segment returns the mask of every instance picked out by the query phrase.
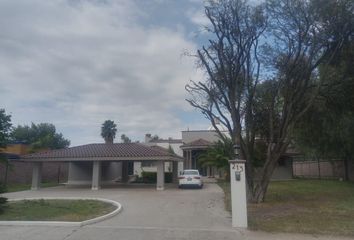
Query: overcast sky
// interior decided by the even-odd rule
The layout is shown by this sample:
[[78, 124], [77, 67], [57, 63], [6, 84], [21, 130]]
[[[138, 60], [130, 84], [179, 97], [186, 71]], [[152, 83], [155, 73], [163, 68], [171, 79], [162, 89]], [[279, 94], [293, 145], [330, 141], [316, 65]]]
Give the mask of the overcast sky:
[[185, 100], [187, 94], [184, 87], [190, 79], [197, 81], [203, 78], [203, 74], [196, 70], [193, 58], [184, 56], [184, 52], [194, 52], [202, 43], [202, 34], [200, 24], [206, 24], [201, 0], [49, 0], [1, 0], [0, 5], [0, 85], [1, 107], [12, 115], [13, 125], [46, 122], [55, 124], [57, 131], [63, 133], [65, 137], [71, 140], [71, 146], [103, 141], [100, 136], [100, 125], [107, 119], [114, 120], [118, 126], [117, 142], [123, 132], [134, 140], [142, 140], [146, 133], [157, 134], [161, 137], [180, 137], [180, 130], [193, 129], [205, 129], [210, 125], [200, 113], [190, 107]]

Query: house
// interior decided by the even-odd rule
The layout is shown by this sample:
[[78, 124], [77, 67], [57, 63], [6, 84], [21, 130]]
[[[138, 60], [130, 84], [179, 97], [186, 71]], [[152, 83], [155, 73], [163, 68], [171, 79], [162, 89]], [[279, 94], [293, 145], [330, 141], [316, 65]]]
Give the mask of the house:
[[201, 175], [211, 177], [221, 177], [219, 173], [215, 167], [205, 167], [200, 164], [198, 160], [199, 156], [206, 151], [206, 150], [214, 145], [214, 143], [220, 140], [219, 136], [215, 130], [195, 130], [191, 131], [182, 131], [182, 138], [183, 144], [180, 148], [183, 150], [184, 164], [184, 169], [198, 169]]
[[[199, 154], [203, 153], [208, 147], [212, 146], [216, 142], [220, 140], [220, 138], [216, 131], [211, 127], [209, 127], [208, 130], [189, 130], [181, 132], [182, 138], [180, 139], [175, 139], [171, 138], [165, 139], [155, 139], [151, 137], [151, 134], [146, 134], [144, 144], [151, 147], [159, 147], [168, 150], [168, 149], [184, 159], [183, 161], [179, 162], [177, 166], [174, 166], [170, 162], [166, 162], [164, 167], [166, 172], [172, 172], [175, 167], [177, 167], [179, 173], [185, 169], [198, 169], [202, 175], [207, 176], [218, 176], [218, 172], [216, 168], [208, 167], [204, 167], [199, 164], [198, 159]], [[139, 176], [141, 176], [142, 172], [156, 172], [156, 167], [153, 162], [134, 162], [134, 173]], [[226, 136], [229, 133], [224, 129], [223, 132]]]
[[[151, 134], [146, 134], [144, 144], [148, 146], [155, 147], [153, 146], [162, 148], [166, 150], [169, 149], [173, 151], [177, 155], [183, 158], [185, 160], [178, 162], [178, 166], [173, 166], [173, 164], [166, 162], [164, 167], [166, 172], [170, 172], [177, 167], [179, 173], [185, 169], [198, 169], [202, 175], [207, 176], [219, 176], [217, 169], [213, 167], [204, 167], [199, 164], [198, 160], [198, 156], [208, 148], [221, 139], [215, 129], [211, 126], [206, 130], [187, 130], [181, 132], [181, 139], [175, 139], [171, 138], [165, 139], [155, 139], [151, 137]], [[139, 176], [141, 176], [142, 172], [156, 172], [156, 167], [153, 162], [135, 162], [134, 165], [134, 173]], [[218, 122], [216, 124], [223, 134], [228, 135], [228, 131]]]
[[[156, 172], [157, 176], [157, 190], [164, 189], [164, 172], [171, 172], [175, 182], [179, 173], [184, 169], [198, 169], [203, 176], [214, 177], [221, 177], [221, 173], [214, 167], [206, 167], [201, 165], [198, 160], [199, 156], [218, 141], [221, 140], [219, 134], [212, 126], [205, 130], [187, 130], [181, 132], [181, 139], [153, 139], [150, 134], [146, 134], [144, 143], [119, 143], [89, 144], [62, 149], [55, 150], [51, 150], [18, 156], [16, 162], [25, 164], [31, 167], [32, 189], [38, 189], [43, 178], [47, 172], [47, 166], [54, 166], [66, 173], [67, 185], [90, 185], [93, 190], [99, 189], [102, 184], [106, 184], [127, 183], [132, 177], [141, 176], [143, 172]], [[282, 157], [273, 175], [273, 179], [287, 179], [292, 178], [292, 165], [291, 154]], [[217, 122], [218, 127], [225, 136], [228, 136], [228, 131]], [[58, 180], [63, 177], [58, 176]], [[52, 173], [53, 176], [57, 175]]]
[[[157, 169], [157, 190], [164, 190], [164, 162], [178, 162], [184, 160], [177, 155], [169, 152], [161, 148], [157, 149], [143, 144], [135, 143], [105, 143], [103, 144], [90, 144], [55, 150], [51, 150], [30, 154], [22, 155], [19, 160], [25, 163], [33, 163], [32, 180], [32, 189], [39, 189], [42, 181], [43, 164], [50, 163], [68, 163], [68, 185], [91, 185], [92, 190], [100, 189], [102, 184], [121, 182], [126, 183], [129, 179], [129, 175], [133, 175], [134, 162], [153, 162]], [[174, 179], [177, 179], [177, 167], [173, 173]]]
[[[200, 154], [206, 151], [209, 147], [213, 146], [216, 142], [221, 141], [221, 139], [218, 133], [213, 126], [209, 126], [206, 130], [190, 130], [182, 131], [181, 136], [182, 134], [182, 140], [183, 144], [181, 147], [185, 161], [184, 162], [184, 169], [198, 169], [201, 175], [211, 177], [222, 177], [220, 172], [214, 167], [205, 167], [200, 164], [198, 160]], [[227, 129], [222, 125], [218, 119], [215, 119], [215, 123], [220, 132], [225, 136], [229, 137], [229, 133]]]

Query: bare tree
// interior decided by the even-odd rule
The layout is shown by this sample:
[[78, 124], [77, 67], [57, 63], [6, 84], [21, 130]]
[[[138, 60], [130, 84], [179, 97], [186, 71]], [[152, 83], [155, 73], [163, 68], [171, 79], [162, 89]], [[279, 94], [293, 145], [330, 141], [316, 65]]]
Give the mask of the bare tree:
[[[205, 13], [211, 24], [208, 30], [213, 35], [208, 44], [196, 52], [200, 66], [208, 74], [205, 82], [191, 82], [185, 89], [191, 94], [191, 98], [187, 100], [191, 105], [199, 109], [209, 119], [221, 138], [225, 138], [218, 129], [214, 119], [219, 118], [222, 124], [226, 126], [234, 143], [241, 146], [241, 157], [246, 159], [247, 181], [251, 201], [256, 202], [264, 201], [270, 179], [279, 159], [285, 152], [291, 140], [290, 136], [293, 126], [310, 107], [321, 85], [317, 77], [317, 70], [318, 66], [328, 60], [328, 54], [332, 53], [341, 46], [341, 41], [331, 42], [330, 37], [333, 30], [325, 24], [314, 7], [313, 1], [298, 0], [290, 1], [285, 0], [273, 1], [268, 1], [266, 5], [251, 6], [242, 0], [220, 0], [209, 1], [205, 9]], [[255, 157], [256, 136], [261, 136], [267, 145], [263, 167], [258, 171], [257, 180], [254, 176], [255, 170], [252, 163]], [[264, 44], [263, 49], [269, 51], [260, 51], [260, 43]], [[262, 64], [261, 52], [263, 59], [268, 64]], [[264, 45], [269, 39], [272, 44]]]

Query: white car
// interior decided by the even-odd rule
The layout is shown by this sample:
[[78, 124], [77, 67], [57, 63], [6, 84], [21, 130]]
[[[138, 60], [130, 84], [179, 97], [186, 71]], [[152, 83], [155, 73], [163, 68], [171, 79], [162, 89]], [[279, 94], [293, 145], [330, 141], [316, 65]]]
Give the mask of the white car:
[[179, 177], [179, 188], [190, 186], [191, 187], [195, 187], [202, 188], [203, 186], [202, 178], [201, 177], [198, 170], [190, 169], [186, 169], [188, 170], [184, 170]]

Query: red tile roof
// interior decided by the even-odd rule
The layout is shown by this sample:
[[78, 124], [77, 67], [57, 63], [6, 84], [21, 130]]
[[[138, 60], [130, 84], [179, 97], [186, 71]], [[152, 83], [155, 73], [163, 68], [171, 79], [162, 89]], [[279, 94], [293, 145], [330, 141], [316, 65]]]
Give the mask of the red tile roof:
[[136, 143], [116, 143], [114, 144], [90, 144], [79, 146], [63, 149], [53, 150], [47, 151], [24, 155], [21, 156], [21, 160], [26, 161], [54, 161], [97, 160], [160, 160], [179, 161], [184, 160], [177, 155], [164, 151], [158, 150], [148, 146], [142, 144]]

